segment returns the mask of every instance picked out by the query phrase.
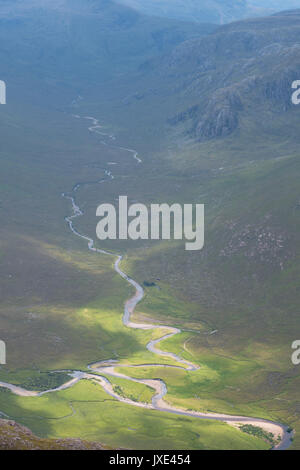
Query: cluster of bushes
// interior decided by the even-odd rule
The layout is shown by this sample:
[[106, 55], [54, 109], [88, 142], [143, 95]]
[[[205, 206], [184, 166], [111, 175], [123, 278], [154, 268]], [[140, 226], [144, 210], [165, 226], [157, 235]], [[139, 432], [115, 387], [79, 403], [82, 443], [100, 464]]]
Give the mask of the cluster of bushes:
[[145, 287], [155, 287], [156, 285], [156, 283], [154, 282], [144, 281], [143, 283]]
[[27, 390], [40, 391], [44, 391], [57, 388], [65, 383], [70, 380], [70, 376], [68, 373], [60, 372], [40, 372], [38, 376], [32, 377], [27, 378], [24, 383], [18, 385]]
[[126, 399], [137, 402], [138, 401], [137, 398], [131, 395], [130, 394], [126, 395], [123, 390], [119, 385], [115, 385], [113, 388], [114, 392], [120, 396]]
[[259, 427], [248, 424], [246, 425], [242, 425], [238, 427], [244, 432], [255, 436], [269, 442], [273, 445], [277, 444], [276, 443], [275, 437], [273, 433], [269, 432], [266, 431]]

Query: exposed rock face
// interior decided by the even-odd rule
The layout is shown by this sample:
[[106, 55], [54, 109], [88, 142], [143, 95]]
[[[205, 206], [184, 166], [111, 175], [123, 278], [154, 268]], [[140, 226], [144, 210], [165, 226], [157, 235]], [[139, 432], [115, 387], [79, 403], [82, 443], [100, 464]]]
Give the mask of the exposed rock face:
[[200, 109], [200, 108], [197, 104], [196, 106], [190, 107], [187, 111], [180, 113], [176, 116], [173, 118], [169, 119], [169, 124], [174, 125], [178, 124], [179, 123], [185, 122], [191, 119], [196, 119], [199, 113]]
[[238, 92], [231, 89], [221, 89], [214, 93], [208, 104], [205, 115], [203, 117], [198, 123], [195, 132], [197, 137], [201, 140], [208, 138], [224, 137], [232, 133], [237, 128], [239, 120], [238, 119], [238, 114], [242, 107], [242, 103]]
[[234, 23], [220, 28], [215, 32], [204, 38], [190, 40], [183, 43], [174, 50], [165, 67], [165, 74], [181, 80], [183, 92], [188, 96], [195, 95], [195, 105], [179, 114], [171, 123], [187, 121], [189, 134], [199, 141], [218, 138], [225, 138], [238, 129], [242, 115], [257, 122], [261, 119], [263, 110], [269, 113], [267, 119], [280, 113], [289, 111], [292, 107], [291, 99], [292, 91], [291, 86], [294, 80], [300, 80], [300, 10], [270, 17]]

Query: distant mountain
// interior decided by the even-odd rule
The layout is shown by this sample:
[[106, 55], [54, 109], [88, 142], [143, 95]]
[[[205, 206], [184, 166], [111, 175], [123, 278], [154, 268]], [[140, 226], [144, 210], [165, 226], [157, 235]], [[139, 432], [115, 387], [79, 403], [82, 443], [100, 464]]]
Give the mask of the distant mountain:
[[289, 8], [291, 9], [295, 9], [299, 8], [299, 1], [297, 0], [247, 0], [248, 5], [255, 7], [262, 8], [267, 8], [274, 11], [275, 10], [279, 11], [277, 10], [283, 11]]
[[187, 94], [192, 93], [198, 96], [193, 107], [177, 116], [177, 122], [190, 122], [190, 133], [200, 141], [228, 136], [251, 122], [255, 127], [265, 114], [264, 131], [275, 132], [274, 119], [279, 119], [279, 116], [293, 116], [294, 107], [291, 102], [291, 86], [293, 81], [299, 79], [300, 57], [300, 9], [292, 12], [285, 12], [269, 17], [238, 22], [221, 27], [214, 33], [204, 38], [188, 41], [175, 48], [165, 68], [166, 75], [176, 75], [177, 83], [182, 82]]
[[117, 0], [121, 3], [132, 7], [137, 10], [147, 14], [200, 22], [208, 22], [222, 24], [244, 18], [272, 13], [289, 8], [297, 8], [299, 4], [298, 0], [228, 0]]
[[25, 94], [28, 89], [39, 89], [31, 85], [36, 81], [42, 82], [53, 90], [60, 87], [65, 87], [64, 92], [68, 93], [88, 82], [96, 84], [121, 76], [137, 69], [145, 61], [161, 54], [166, 54], [175, 46], [184, 40], [210, 32], [213, 27], [208, 25], [197, 25], [167, 18], [155, 18], [144, 16], [138, 12], [109, 0], [29, 0], [25, 2], [18, 0], [3, 0], [0, 4], [0, 63], [1, 79], [7, 80], [10, 91], [16, 82], [20, 89], [20, 83], [31, 83], [22, 87]]

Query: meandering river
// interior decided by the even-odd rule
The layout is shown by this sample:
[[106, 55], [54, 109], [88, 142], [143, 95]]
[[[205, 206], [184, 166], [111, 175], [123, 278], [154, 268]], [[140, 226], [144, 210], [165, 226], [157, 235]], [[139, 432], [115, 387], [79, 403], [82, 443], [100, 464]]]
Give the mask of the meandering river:
[[[168, 332], [158, 339], [150, 341], [147, 345], [147, 349], [158, 356], [172, 358], [178, 365], [151, 364], [131, 365], [121, 365], [115, 360], [108, 360], [88, 365], [90, 372], [76, 371], [71, 372], [72, 379], [58, 388], [47, 390], [42, 392], [30, 391], [6, 382], [0, 382], [0, 387], [6, 387], [16, 394], [22, 396], [41, 396], [45, 394], [59, 391], [73, 386], [82, 379], [89, 379], [95, 381], [102, 386], [106, 393], [123, 403], [133, 406], [202, 419], [221, 421], [237, 427], [240, 425], [249, 424], [260, 427], [266, 431], [281, 439], [274, 449], [279, 450], [287, 449], [290, 445], [292, 436], [287, 430], [287, 426], [271, 421], [259, 418], [229, 415], [220, 413], [207, 413], [184, 410], [171, 405], [164, 400], [167, 393], [167, 386], [161, 379], [137, 379], [116, 371], [116, 367], [121, 368], [158, 367], [156, 368], [177, 367], [190, 371], [196, 371], [199, 367], [171, 352], [163, 351], [158, 348], [159, 343], [168, 338], [181, 333], [180, 329], [169, 326], [153, 324], [133, 323], [131, 319], [137, 305], [144, 298], [144, 290], [140, 284], [122, 271], [121, 264], [123, 257], [95, 247], [94, 240], [86, 235], [80, 233], [74, 226], [74, 221], [85, 213], [79, 206], [76, 200], [76, 193], [84, 183], [77, 183], [70, 194], [64, 192], [61, 196], [70, 201], [72, 210], [72, 214], [65, 219], [72, 233], [86, 242], [89, 250], [99, 254], [115, 257], [114, 270], [135, 289], [134, 295], [125, 302], [123, 320], [124, 327], [147, 330], [152, 329], [163, 329]], [[122, 378], [147, 385], [154, 390], [151, 404], [136, 402], [118, 395], [114, 390], [108, 379], [100, 374]], [[91, 133], [96, 133], [103, 137], [101, 143], [129, 153], [133, 157], [135, 165], [139, 165], [143, 162], [135, 150], [119, 146], [114, 143], [115, 137], [104, 132], [102, 127], [96, 118], [88, 116], [82, 117], [78, 115], [73, 115], [74, 118], [88, 120], [91, 125], [88, 128]], [[114, 179], [114, 176], [110, 170], [105, 169], [105, 177], [107, 181]], [[104, 181], [101, 180], [87, 184], [98, 184]]]

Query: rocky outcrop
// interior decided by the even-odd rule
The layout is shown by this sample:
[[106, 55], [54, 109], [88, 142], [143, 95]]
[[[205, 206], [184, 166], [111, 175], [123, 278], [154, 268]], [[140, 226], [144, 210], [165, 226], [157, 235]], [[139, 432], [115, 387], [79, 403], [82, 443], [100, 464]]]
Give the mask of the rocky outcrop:
[[11, 420], [0, 419], [0, 450], [103, 450], [103, 447], [98, 443], [83, 441], [80, 439], [41, 439], [36, 436], [27, 428]]
[[[195, 104], [169, 121], [173, 124], [186, 122], [185, 132], [201, 142], [209, 139], [224, 138], [232, 134], [244, 121], [249, 126], [256, 126], [262, 118], [266, 124], [280, 115], [289, 111], [293, 106], [291, 101], [293, 81], [300, 79], [300, 43], [299, 39], [300, 25], [300, 10], [292, 14], [239, 22], [219, 28], [215, 33], [203, 38], [186, 41], [175, 49], [165, 66], [165, 74], [179, 83], [178, 87], [183, 95], [195, 97]], [[272, 132], [272, 128], [265, 125], [264, 132]]]
[[200, 140], [202, 140], [220, 137], [224, 137], [231, 134], [238, 126], [239, 121], [238, 117], [239, 113], [242, 109], [242, 104], [240, 96], [238, 92], [232, 89], [222, 89], [215, 92], [209, 102], [203, 117], [198, 123], [195, 130], [196, 137]]

